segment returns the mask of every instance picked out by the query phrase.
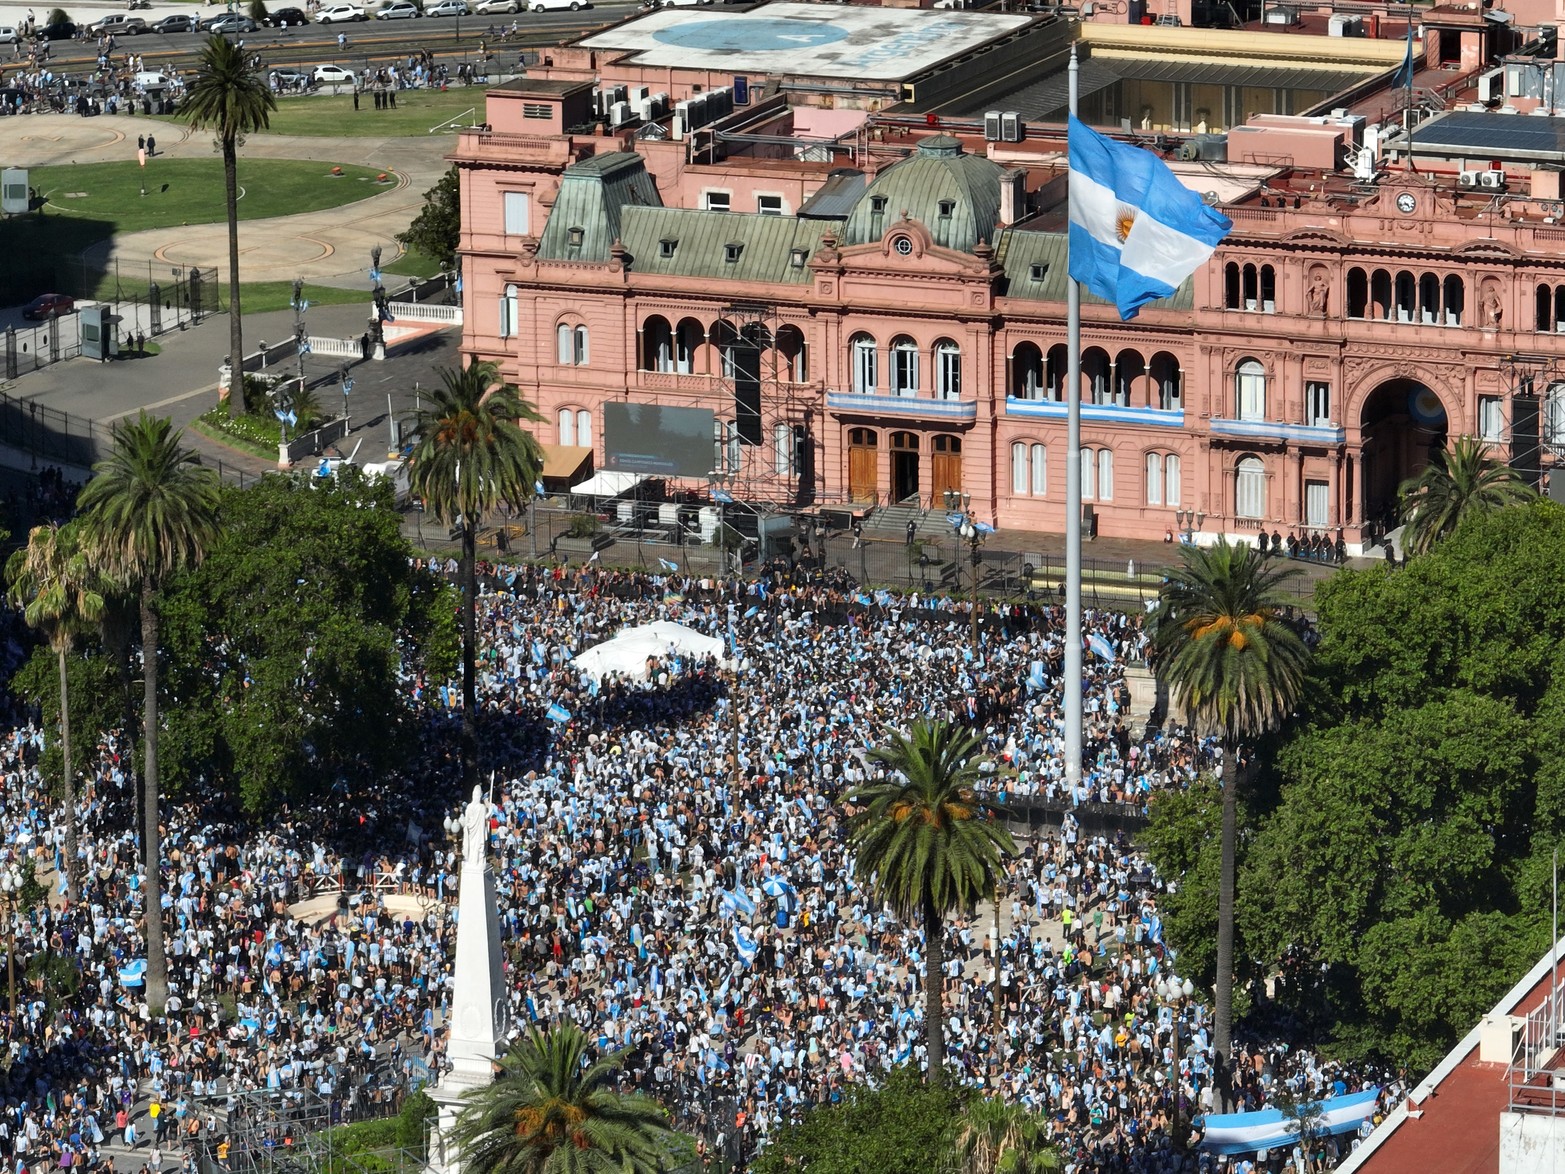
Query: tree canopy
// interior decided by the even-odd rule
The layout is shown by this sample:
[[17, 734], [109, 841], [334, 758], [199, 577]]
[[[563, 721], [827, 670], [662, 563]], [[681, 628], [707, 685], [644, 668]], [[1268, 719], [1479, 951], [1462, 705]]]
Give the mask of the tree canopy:
[[424, 206], [406, 230], [395, 237], [405, 248], [416, 250], [437, 261], [453, 265], [460, 240], [460, 184], [458, 168], [453, 165], [424, 195]]
[[161, 601], [168, 663], [167, 688], [171, 701], [163, 752], [171, 785], [202, 775], [226, 781], [250, 812], [328, 789], [339, 779], [371, 779], [395, 763], [412, 729], [410, 686], [398, 674], [423, 672], [441, 681], [455, 668], [455, 600], [436, 578], [415, 570], [388, 487], [344, 467], [335, 479], [268, 477], [248, 489], [224, 488], [220, 503], [222, 532], [200, 567], [171, 581]]
[[[1340, 573], [1318, 588], [1318, 645], [1301, 715], [1282, 733], [1250, 798], [1253, 833], [1241, 846], [1238, 922], [1242, 976], [1269, 972], [1288, 951], [1298, 964], [1279, 995], [1293, 1014], [1315, 1025], [1337, 1054], [1429, 1067], [1549, 945], [1549, 855], [1565, 830], [1565, 767], [1557, 750], [1565, 738], [1565, 507], [1537, 501], [1471, 517], [1401, 572], [1378, 568]], [[1187, 875], [1164, 928], [1199, 961], [1196, 937], [1215, 923], [1216, 797], [1201, 792], [1157, 802], [1147, 841], [1160, 870]]]

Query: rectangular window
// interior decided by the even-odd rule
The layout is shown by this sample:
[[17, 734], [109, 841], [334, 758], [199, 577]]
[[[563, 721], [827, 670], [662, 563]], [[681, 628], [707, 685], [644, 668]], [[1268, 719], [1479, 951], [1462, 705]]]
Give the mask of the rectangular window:
[[1096, 454], [1094, 450], [1089, 448], [1081, 448], [1080, 453], [1080, 474], [1081, 494], [1082, 500], [1093, 500], [1096, 495]]
[[1181, 458], [1176, 454], [1168, 454], [1165, 458], [1165, 488], [1164, 505], [1171, 507], [1179, 507], [1182, 503]]
[[1305, 384], [1306, 407], [1304, 423], [1314, 426], [1328, 426], [1331, 422], [1331, 405], [1330, 384], [1323, 382], [1310, 381]]
[[1312, 528], [1321, 529], [1330, 525], [1329, 512], [1329, 485], [1326, 481], [1306, 480], [1305, 488], [1306, 524]]
[[783, 215], [783, 196], [772, 194], [758, 194], [756, 198], [757, 204], [757, 212], [762, 215], [779, 216]]
[[1110, 501], [1113, 497], [1113, 483], [1114, 475], [1112, 450], [1102, 449], [1098, 451], [1098, 491], [1097, 496], [1099, 501]]
[[706, 210], [728, 212], [731, 206], [731, 193], [727, 191], [707, 191], [704, 196]]
[[1163, 504], [1163, 459], [1160, 453], [1146, 453], [1145, 485], [1146, 489], [1146, 504], [1150, 506], [1158, 506]]
[[1237, 377], [1237, 400], [1238, 418], [1247, 421], [1260, 421], [1266, 418], [1265, 392], [1266, 376], [1259, 363], [1247, 362], [1240, 367]]
[[1500, 440], [1504, 438], [1505, 425], [1500, 396], [1480, 396], [1478, 402], [1478, 421], [1480, 438], [1484, 440]]
[[557, 328], [557, 364], [562, 365], [572, 365], [574, 361], [574, 340], [572, 328], [566, 324], [560, 324]]
[[525, 192], [505, 192], [504, 200], [505, 234], [510, 235], [530, 235], [530, 195]]
[[593, 437], [592, 414], [584, 409], [577, 412], [577, 442], [580, 447], [593, 447]]
[[558, 414], [558, 442], [563, 446], [575, 446], [575, 415], [571, 409], [561, 409]]
[[779, 423], [774, 426], [774, 471], [779, 476], [793, 476], [793, 427], [786, 423]]
[[873, 394], [877, 389], [877, 356], [874, 341], [867, 339], [859, 339], [854, 342], [854, 391], [863, 394]]
[[1031, 451], [1032, 465], [1031, 469], [1032, 481], [1032, 493], [1036, 496], [1045, 496], [1047, 487], [1047, 448], [1042, 444], [1033, 444]]
[[1022, 442], [1015, 442], [1012, 446], [1012, 461], [1013, 495], [1027, 495], [1030, 484], [1029, 451], [1028, 446]]

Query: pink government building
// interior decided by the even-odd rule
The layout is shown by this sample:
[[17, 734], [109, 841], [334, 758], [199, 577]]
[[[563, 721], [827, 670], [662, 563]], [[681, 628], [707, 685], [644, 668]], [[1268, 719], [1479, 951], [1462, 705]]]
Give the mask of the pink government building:
[[1083, 298], [1082, 497], [1101, 535], [1324, 533], [1356, 549], [1394, 514], [1397, 486], [1454, 435], [1477, 435], [1542, 485], [1565, 438], [1565, 109], [1565, 67], [1549, 12], [1502, 12], [1463, 5], [1420, 10], [1412, 94], [1392, 84], [1408, 48], [1406, 16], [1360, 4], [1357, 18], [1294, 11], [1242, 30], [1191, 29], [1188, 7], [1079, 23], [1036, 14], [774, 3], [743, 13], [695, 6], [641, 15], [545, 53], [527, 77], [487, 91], [485, 126], [459, 135], [466, 352], [491, 360], [541, 409], [553, 472], [603, 468], [602, 404], [614, 400], [713, 410], [713, 471], [733, 474], [736, 495], [783, 510], [960, 502], [995, 527], [1060, 532], [1065, 525], [1066, 54], [1078, 46], [1084, 119], [1160, 152], [1183, 182], [1233, 218], [1234, 232], [1178, 293], [1122, 323], [1111, 306]]

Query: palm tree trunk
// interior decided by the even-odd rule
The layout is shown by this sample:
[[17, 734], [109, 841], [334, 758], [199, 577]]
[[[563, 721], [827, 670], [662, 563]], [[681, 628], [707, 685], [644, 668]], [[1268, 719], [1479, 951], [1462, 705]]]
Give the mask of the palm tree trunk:
[[143, 824], [142, 847], [144, 876], [143, 887], [147, 971], [145, 975], [146, 998], [153, 1017], [162, 1015], [167, 997], [167, 973], [161, 903], [159, 796], [157, 765], [158, 705], [157, 693], [158, 675], [159, 620], [153, 605], [153, 583], [149, 576], [142, 579], [140, 606], [144, 676], [144, 719]]
[[923, 919], [926, 942], [925, 957], [927, 1077], [932, 1086], [939, 1087], [944, 1083], [943, 1000], [943, 919], [931, 896], [926, 894], [924, 898]]
[[477, 748], [476, 649], [476, 520], [464, 515], [462, 533], [461, 579], [462, 603], [463, 708], [461, 742], [464, 794], [470, 794], [472, 787], [478, 784]]
[[57, 649], [60, 695], [62, 764], [62, 801], [65, 812], [64, 866], [68, 900], [75, 903], [78, 893], [77, 834], [76, 797], [72, 764], [68, 690], [68, 670], [67, 647], [62, 643]]
[[1229, 1063], [1231, 1041], [1234, 974], [1234, 945], [1238, 745], [1225, 740], [1222, 750], [1223, 755], [1221, 773], [1223, 795], [1221, 841], [1221, 869], [1219, 899], [1213, 1046], [1216, 1089], [1224, 1111], [1229, 1111], [1232, 1103], [1232, 1088]]
[[243, 375], [243, 340], [239, 278], [239, 248], [237, 206], [237, 152], [233, 134], [225, 134], [222, 139], [222, 149], [225, 181], [229, 255], [229, 290], [230, 356], [231, 368], [230, 413], [237, 407], [238, 415], [247, 411]]

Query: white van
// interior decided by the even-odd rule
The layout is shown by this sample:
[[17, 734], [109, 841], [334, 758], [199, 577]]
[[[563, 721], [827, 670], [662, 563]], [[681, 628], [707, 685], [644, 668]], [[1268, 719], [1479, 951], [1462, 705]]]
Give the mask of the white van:
[[135, 77], [135, 85], [139, 88], [145, 90], [159, 90], [168, 88], [173, 82], [165, 72], [153, 70], [138, 72]]

